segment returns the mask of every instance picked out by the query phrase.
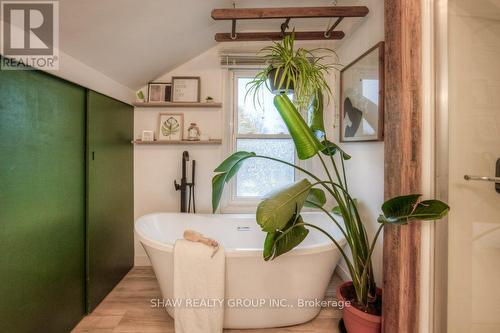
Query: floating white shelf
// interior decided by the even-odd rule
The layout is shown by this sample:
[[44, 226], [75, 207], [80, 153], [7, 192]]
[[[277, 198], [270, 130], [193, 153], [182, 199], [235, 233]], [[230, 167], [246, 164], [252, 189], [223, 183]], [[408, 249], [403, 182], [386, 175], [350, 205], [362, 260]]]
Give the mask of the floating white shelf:
[[220, 108], [222, 107], [222, 103], [212, 102], [209, 103], [205, 102], [194, 103], [182, 102], [175, 102], [177, 103], [171, 102], [134, 102], [133, 105], [137, 107], [154, 107], [187, 108]]
[[210, 139], [212, 140], [204, 141], [199, 141], [177, 140], [165, 140], [157, 141], [159, 140], [152, 141], [148, 141], [136, 140], [132, 141], [133, 144], [150, 145], [184, 145], [182, 144], [191, 145], [199, 145], [208, 144], [217, 145], [222, 144], [222, 140], [220, 139]]

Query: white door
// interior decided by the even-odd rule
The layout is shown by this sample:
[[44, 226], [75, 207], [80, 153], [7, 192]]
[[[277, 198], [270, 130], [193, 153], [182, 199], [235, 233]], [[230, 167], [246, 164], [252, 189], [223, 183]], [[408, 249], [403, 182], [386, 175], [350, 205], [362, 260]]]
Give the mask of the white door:
[[447, 331], [451, 333], [487, 333], [500, 332], [500, 194], [495, 189], [495, 180], [464, 180], [465, 175], [492, 177], [499, 176], [496, 172], [496, 165], [500, 155], [500, 0], [448, 0], [447, 8], [448, 32], [448, 65], [448, 199], [451, 209], [448, 222]]

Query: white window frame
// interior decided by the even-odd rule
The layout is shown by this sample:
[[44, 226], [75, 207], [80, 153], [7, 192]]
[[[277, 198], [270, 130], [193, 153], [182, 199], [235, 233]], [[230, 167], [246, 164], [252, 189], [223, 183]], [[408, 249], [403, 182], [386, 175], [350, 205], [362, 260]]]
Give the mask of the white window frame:
[[[227, 77], [226, 91], [229, 92], [226, 96], [226, 101], [230, 107], [226, 109], [225, 122], [225, 141], [224, 148], [225, 156], [229, 156], [236, 151], [236, 143], [237, 139], [292, 139], [289, 134], [238, 134], [238, 109], [237, 88], [236, 83], [238, 78], [243, 77], [251, 77], [258, 73], [258, 69], [253, 68], [249, 69], [229, 69]], [[226, 213], [254, 213], [257, 206], [261, 199], [260, 197], [238, 197], [236, 194], [236, 177], [234, 177], [226, 187], [221, 203], [221, 212]], [[295, 152], [295, 164], [305, 168], [311, 164], [307, 161], [300, 161]], [[297, 180], [304, 176], [299, 171], [295, 169], [294, 173], [295, 175], [294, 179]]]

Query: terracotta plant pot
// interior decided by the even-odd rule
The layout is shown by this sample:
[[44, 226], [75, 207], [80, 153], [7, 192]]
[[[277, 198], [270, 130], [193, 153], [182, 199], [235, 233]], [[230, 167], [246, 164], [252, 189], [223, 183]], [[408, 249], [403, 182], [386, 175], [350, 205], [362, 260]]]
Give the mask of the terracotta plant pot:
[[[381, 333], [381, 316], [374, 315], [366, 313], [358, 309], [351, 305], [346, 305], [343, 309], [343, 316], [344, 324], [346, 328], [348, 333]], [[342, 284], [337, 287], [337, 298], [345, 303], [347, 300], [342, 292], [343, 287], [352, 286], [352, 282], [349, 281]], [[381, 293], [380, 288], [376, 291]]]

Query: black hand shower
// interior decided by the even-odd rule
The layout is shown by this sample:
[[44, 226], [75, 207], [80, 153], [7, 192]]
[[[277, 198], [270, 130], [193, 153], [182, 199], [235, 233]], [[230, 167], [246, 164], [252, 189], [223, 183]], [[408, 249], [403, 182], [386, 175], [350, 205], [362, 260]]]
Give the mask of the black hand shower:
[[194, 159], [192, 162], [192, 181], [190, 185], [190, 195], [189, 202], [190, 202], [189, 206], [189, 210], [190, 210], [191, 202], [191, 198], [192, 196], [192, 201], [193, 213], [196, 213], [195, 198], [195, 172], [196, 162]]
[[[174, 179], [174, 186], [177, 192], [179, 189], [181, 193], [180, 208], [180, 212], [190, 212], [191, 208], [191, 201], [193, 206], [193, 212], [195, 212], [194, 191], [195, 167], [195, 160], [192, 161], [192, 179], [191, 183], [187, 183], [186, 173], [187, 163], [189, 160], [189, 153], [185, 150], [182, 155], [182, 173], [181, 182], [179, 185]], [[186, 190], [189, 186], [189, 192], [188, 205], [186, 205]]]
[[193, 212], [194, 213], [196, 213], [195, 202], [194, 185], [195, 187], [195, 170], [196, 162], [194, 159], [192, 162], [192, 176], [191, 183], [188, 183], [189, 189], [188, 209], [188, 213], [192, 212], [191, 211], [191, 204], [192, 202]]

